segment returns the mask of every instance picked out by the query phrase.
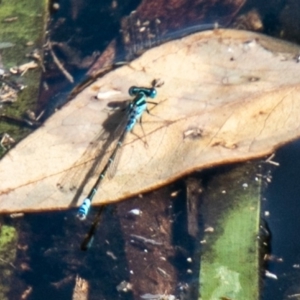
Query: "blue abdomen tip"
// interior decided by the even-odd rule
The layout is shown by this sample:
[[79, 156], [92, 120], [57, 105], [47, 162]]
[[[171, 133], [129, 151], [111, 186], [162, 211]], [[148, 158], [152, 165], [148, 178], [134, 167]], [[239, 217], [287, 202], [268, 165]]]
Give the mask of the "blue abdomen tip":
[[91, 205], [91, 202], [89, 198], [86, 198], [83, 202], [81, 206], [79, 208], [77, 213], [77, 217], [81, 220], [85, 220]]

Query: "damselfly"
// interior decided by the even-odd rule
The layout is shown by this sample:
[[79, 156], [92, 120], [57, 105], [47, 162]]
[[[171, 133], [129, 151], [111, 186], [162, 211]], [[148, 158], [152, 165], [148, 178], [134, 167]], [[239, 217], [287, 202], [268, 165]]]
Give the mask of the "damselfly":
[[125, 126], [120, 136], [112, 153], [107, 162], [89, 193], [79, 208], [77, 215], [80, 220], [86, 219], [88, 213], [93, 199], [97, 192], [99, 187], [107, 172], [112, 165], [115, 159], [117, 154], [121, 149], [121, 147], [126, 137], [128, 132], [132, 131], [137, 121], [141, 119], [142, 114], [146, 111], [148, 112], [147, 103], [152, 103], [148, 101], [147, 102], [147, 98], [155, 98], [157, 94], [155, 87], [150, 88], [138, 87], [133, 86], [129, 90], [129, 95], [135, 98], [127, 105], [126, 110], [126, 121]]

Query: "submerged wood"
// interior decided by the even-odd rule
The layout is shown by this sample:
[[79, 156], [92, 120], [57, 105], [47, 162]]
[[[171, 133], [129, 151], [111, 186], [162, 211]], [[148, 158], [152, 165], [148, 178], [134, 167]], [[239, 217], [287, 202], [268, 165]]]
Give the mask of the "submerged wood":
[[[126, 140], [116, 174], [112, 180], [106, 178], [94, 200], [95, 204], [114, 202], [159, 187], [193, 171], [217, 165], [259, 157], [273, 152], [277, 147], [299, 137], [300, 95], [300, 68], [295, 57], [299, 52], [299, 47], [260, 35], [248, 32], [228, 30], [215, 30], [195, 34], [163, 45], [150, 50], [133, 62], [106, 75], [87, 88], [74, 99], [54, 115], [40, 128], [23, 141], [5, 156], [0, 163], [0, 212], [24, 211], [66, 208], [82, 201], [95, 181], [95, 176], [85, 185], [72, 192], [67, 188], [61, 190], [56, 186], [84, 166], [82, 173], [88, 172], [89, 164], [80, 158], [102, 130], [113, 126], [110, 122], [117, 122], [116, 118], [108, 117], [107, 103], [128, 99], [127, 89], [131, 86], [149, 86], [153, 79], [163, 79], [164, 85], [158, 89], [157, 100], [160, 104], [143, 117], [143, 130], [138, 124]], [[106, 144], [105, 140], [99, 138], [99, 150]], [[104, 165], [109, 154], [108, 150], [101, 158]], [[95, 99], [96, 93], [100, 93], [100, 99]], [[79, 159], [80, 166], [74, 166]]]
[[159, 0], [151, 1], [143, 0], [134, 11], [127, 16], [121, 19], [119, 36], [110, 42], [108, 46], [94, 64], [88, 71], [89, 76], [96, 77], [106, 71], [107, 67], [111, 68], [112, 64], [131, 60], [140, 55], [148, 49], [166, 42], [170, 40], [180, 38], [196, 32], [212, 29], [216, 27], [227, 27], [247, 1], [243, 0], [222, 0], [208, 1], [204, 0], [198, 1], [189, 0], [179, 1]]

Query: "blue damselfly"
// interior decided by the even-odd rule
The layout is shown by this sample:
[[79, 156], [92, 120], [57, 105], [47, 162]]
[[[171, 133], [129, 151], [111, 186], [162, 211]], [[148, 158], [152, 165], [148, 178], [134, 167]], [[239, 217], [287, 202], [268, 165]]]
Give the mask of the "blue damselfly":
[[117, 154], [120, 150], [128, 132], [132, 131], [136, 123], [141, 117], [145, 110], [147, 112], [147, 103], [146, 99], [150, 97], [151, 98], [155, 98], [157, 93], [155, 88], [150, 88], [134, 87], [134, 86], [129, 89], [129, 95], [135, 97], [128, 105], [126, 109], [126, 115], [127, 121], [122, 133], [112, 153], [103, 169], [97, 179], [94, 185], [90, 191], [87, 198], [85, 198], [83, 202], [79, 208], [77, 216], [81, 220], [85, 220], [89, 210], [93, 199], [98, 190], [98, 189], [108, 170], [112, 165]]
[[[126, 137], [128, 132], [132, 131], [136, 123], [141, 119], [142, 115], [145, 111], [149, 112], [147, 108], [147, 103], [158, 104], [154, 102], [148, 101], [147, 102], [147, 98], [155, 98], [157, 94], [155, 87], [150, 88], [138, 87], [132, 86], [129, 90], [129, 95], [135, 98], [126, 106], [126, 118], [125, 127], [124, 127], [112, 153], [107, 162], [89, 193], [79, 208], [77, 215], [80, 220], [85, 220], [89, 211], [93, 199], [96, 194], [101, 183], [104, 178], [114, 162], [117, 154], [122, 149], [122, 145]], [[102, 212], [104, 206], [101, 206], [96, 216], [90, 229], [81, 246], [81, 250], [85, 250], [90, 247], [98, 223], [99, 223]]]

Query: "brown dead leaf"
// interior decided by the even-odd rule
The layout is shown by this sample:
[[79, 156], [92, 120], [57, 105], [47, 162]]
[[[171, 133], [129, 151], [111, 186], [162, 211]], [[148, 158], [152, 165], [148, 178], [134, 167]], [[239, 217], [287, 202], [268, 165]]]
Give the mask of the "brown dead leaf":
[[[146, 136], [148, 147], [136, 135], [143, 136], [143, 131], [138, 124], [134, 130], [135, 134], [129, 134], [125, 144], [115, 177], [111, 180], [105, 179], [93, 203], [106, 203], [123, 199], [131, 195], [144, 192], [165, 184], [195, 170], [221, 164], [244, 160], [266, 155], [282, 144], [297, 138], [300, 134], [299, 122], [300, 114], [300, 66], [293, 57], [300, 52], [298, 47], [260, 35], [248, 32], [227, 30], [214, 30], [200, 33], [162, 45], [147, 52], [140, 58], [100, 79], [54, 115], [40, 128], [19, 144], [2, 159], [0, 166], [0, 211], [5, 212], [66, 208], [75, 200], [80, 203], [96, 179], [90, 180], [78, 199], [78, 193], [67, 190], [62, 191], [57, 188], [57, 183], [68, 174], [77, 173], [76, 168], [72, 168], [101, 130], [108, 118], [107, 107], [108, 102], [128, 99], [127, 91], [130, 86], [149, 86], [153, 79], [162, 79], [165, 83], [158, 91], [157, 101], [161, 103], [152, 110], [152, 115], [143, 115], [143, 126]], [[98, 100], [94, 100], [95, 90], [109, 97]], [[99, 148], [103, 147], [105, 140], [99, 140]]]

